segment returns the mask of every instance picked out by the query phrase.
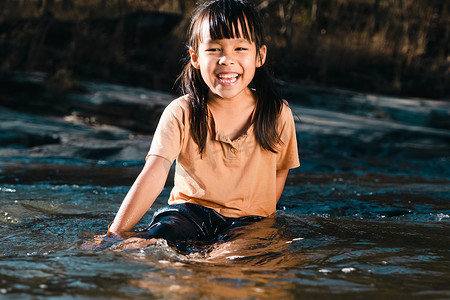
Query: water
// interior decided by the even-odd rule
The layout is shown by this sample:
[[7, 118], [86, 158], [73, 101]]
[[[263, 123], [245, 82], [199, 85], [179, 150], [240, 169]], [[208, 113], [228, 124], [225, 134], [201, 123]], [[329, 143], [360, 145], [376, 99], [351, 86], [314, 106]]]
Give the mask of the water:
[[[112, 298], [222, 299], [243, 298], [247, 299], [342, 298], [434, 298], [439, 299], [450, 298], [450, 258], [449, 247], [450, 211], [448, 203], [450, 189], [447, 181], [443, 181], [375, 176], [349, 176], [323, 175], [315, 178], [294, 172], [279, 204], [276, 217], [269, 218], [244, 229], [235, 229], [232, 240], [198, 248], [187, 254], [179, 253], [162, 242], [142, 247], [108, 247], [96, 250], [83, 249], [83, 245], [97, 235], [103, 235], [129, 186], [115, 186], [59, 184], [46, 183], [3, 185], [0, 189], [1, 208], [0, 213], [0, 292], [5, 299], [47, 299]], [[137, 227], [143, 227], [150, 219], [151, 212], [164, 204], [170, 189], [166, 188], [151, 211]]]
[[[125, 240], [109, 239], [107, 244], [97, 245], [142, 165], [151, 137], [133, 133], [126, 129], [83, 121], [79, 116], [43, 116], [0, 108], [0, 254], [0, 299], [381, 299], [450, 299], [450, 132], [447, 127], [450, 104], [444, 101], [400, 99], [346, 92], [318, 90], [300, 96], [310, 99], [296, 102], [296, 95], [291, 95], [291, 107], [300, 117], [296, 122], [302, 166], [290, 174], [275, 216], [247, 227], [234, 229], [230, 238], [211, 245], [191, 245], [190, 253], [179, 253], [161, 240], [148, 243], [132, 239]], [[105, 95], [125, 102], [143, 98], [143, 91], [117, 86], [91, 84], [84, 100]], [[140, 230], [149, 222], [154, 211], [165, 204], [172, 184], [171, 180], [149, 212], [137, 226]]]

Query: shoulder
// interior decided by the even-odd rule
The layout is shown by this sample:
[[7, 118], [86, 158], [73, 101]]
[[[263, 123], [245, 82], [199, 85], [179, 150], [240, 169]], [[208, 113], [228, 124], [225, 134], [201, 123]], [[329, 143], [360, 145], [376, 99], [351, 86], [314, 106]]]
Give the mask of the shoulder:
[[166, 110], [177, 111], [188, 111], [189, 107], [189, 97], [186, 95], [176, 98], [167, 105]]
[[283, 121], [287, 119], [293, 119], [293, 112], [291, 108], [286, 100], [283, 100], [282, 105], [280, 109], [280, 117], [281, 121]]
[[182, 96], [173, 100], [166, 106], [162, 115], [163, 118], [167, 118], [172, 119], [174, 118], [184, 122], [188, 116], [189, 114], [189, 100], [188, 96]]
[[160, 117], [159, 124], [160, 127], [168, 127], [172, 126], [177, 123], [180, 128], [185, 126], [188, 122], [189, 118], [189, 108], [188, 97], [182, 96], [171, 101], [164, 109]]

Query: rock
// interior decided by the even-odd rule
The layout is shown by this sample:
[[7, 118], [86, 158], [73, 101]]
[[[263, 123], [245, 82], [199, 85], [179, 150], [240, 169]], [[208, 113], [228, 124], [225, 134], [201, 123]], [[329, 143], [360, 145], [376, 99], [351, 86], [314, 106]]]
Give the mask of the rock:
[[[140, 88], [83, 81], [79, 83], [82, 88], [81, 92], [68, 94], [61, 98], [47, 100], [48, 94], [45, 89], [44, 75], [22, 74], [20, 78], [13, 80], [15, 86], [0, 94], [4, 103], [11, 108], [0, 107], [0, 162], [35, 164], [117, 167], [125, 165], [142, 167], [151, 142], [152, 135], [162, 111], [176, 96]], [[422, 99], [407, 99], [376, 95], [370, 95], [349, 91], [291, 86], [289, 103], [296, 116], [296, 123], [302, 166], [300, 170], [307, 173], [324, 172], [387, 174], [396, 173], [411, 175], [450, 177], [450, 168], [448, 162], [448, 150], [450, 146], [450, 132], [446, 126], [450, 109], [448, 102]], [[25, 87], [32, 87], [32, 93], [28, 94], [20, 88], [21, 84]]]
[[[2, 104], [7, 107], [0, 107], [0, 157], [32, 158], [37, 159], [56, 159], [70, 163], [99, 163], [108, 165], [125, 162], [129, 164], [142, 164], [148, 151], [151, 141], [151, 137], [156, 127], [163, 109], [176, 97], [165, 93], [150, 91], [139, 88], [125, 87], [111, 84], [86, 82], [80, 83], [84, 92], [71, 94], [55, 99], [50, 97], [45, 85], [45, 74], [37, 73], [20, 73], [3, 80], [2, 84], [9, 88], [1, 90]], [[28, 87], [32, 91], [27, 94]]]
[[69, 94], [66, 99], [72, 111], [84, 117], [92, 118], [93, 121], [102, 124], [107, 124], [131, 130], [135, 132], [147, 134], [153, 134], [163, 110], [176, 97], [165, 93], [136, 88], [126, 87], [111, 84], [99, 83], [92, 83], [84, 82], [82, 86], [88, 91], [84, 94]]
[[285, 97], [291, 102], [307, 107], [318, 109], [322, 109], [351, 114], [374, 119], [384, 119], [397, 121], [404, 124], [450, 130], [450, 102], [443, 100], [435, 100], [419, 98], [412, 98], [396, 97], [384, 95], [368, 94], [333, 88], [325, 88], [313, 86], [306, 86], [282, 82], [279, 86]]
[[73, 114], [86, 119], [87, 122], [95, 124], [106, 124], [128, 129], [138, 133], [153, 134], [162, 111], [176, 96], [161, 92], [151, 91], [141, 88], [129, 87], [105, 83], [78, 82], [76, 92], [55, 96], [49, 89], [47, 82], [48, 77], [45, 73], [29, 72], [19, 72], [8, 76], [4, 73], [0, 78], [1, 95], [0, 93], [1, 105], [17, 110], [48, 115], [54, 115], [65, 116]]
[[130, 131], [110, 126], [85, 124], [80, 121], [76, 122], [73, 118], [49, 117], [39, 117], [24, 113], [15, 112], [4, 108], [0, 108], [0, 117], [3, 121], [0, 125], [0, 157], [4, 159], [11, 157], [18, 159], [43, 159], [55, 162], [62, 162], [70, 164], [88, 164], [97, 163], [108, 165], [121, 164], [125, 162], [129, 164], [143, 164], [151, 142], [151, 136], [143, 135], [135, 135]]

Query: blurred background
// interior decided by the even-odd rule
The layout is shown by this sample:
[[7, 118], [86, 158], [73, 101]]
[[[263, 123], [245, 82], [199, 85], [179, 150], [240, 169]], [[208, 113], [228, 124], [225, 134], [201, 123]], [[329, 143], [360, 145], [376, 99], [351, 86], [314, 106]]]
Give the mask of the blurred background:
[[[182, 68], [187, 51], [186, 32], [192, 10], [196, 7], [196, 1], [121, 0], [1, 0], [0, 5], [0, 146], [0, 180], [14, 183], [28, 180], [62, 180], [62, 165], [69, 165], [65, 173], [69, 178], [77, 173], [73, 166], [142, 166], [161, 112], [178, 92], [175, 82]], [[303, 172], [395, 173], [444, 177], [449, 174], [450, 116], [450, 42], [450, 2], [442, 0], [256, 0], [255, 4], [264, 17], [269, 51], [268, 62], [283, 96], [288, 100], [296, 115]], [[91, 173], [92, 177], [101, 177], [104, 184], [125, 183], [119, 178], [94, 175], [102, 169]], [[126, 176], [126, 184], [133, 182], [137, 170]], [[79, 173], [82, 180], [86, 173], [82, 168]]]
[[[442, 99], [448, 99], [450, 92], [450, 55], [450, 2], [443, 0], [254, 0], [264, 17], [269, 45], [269, 60], [276, 77], [282, 81], [306, 84], [348, 88], [360, 91]], [[1, 0], [0, 5], [0, 70], [3, 77], [15, 71], [41, 71], [47, 73], [46, 84], [53, 94], [60, 94], [77, 88], [79, 79], [91, 79], [124, 84], [171, 92], [175, 92], [173, 84], [181, 68], [181, 60], [185, 53], [186, 29], [190, 13], [195, 6], [195, 1], [124, 0]]]

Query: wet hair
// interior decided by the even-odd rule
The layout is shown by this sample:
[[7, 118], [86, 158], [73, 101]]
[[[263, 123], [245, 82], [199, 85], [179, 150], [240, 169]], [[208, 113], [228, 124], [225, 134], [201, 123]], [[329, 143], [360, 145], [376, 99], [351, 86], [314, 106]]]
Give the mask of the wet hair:
[[[198, 45], [202, 38], [203, 25], [208, 19], [210, 37], [214, 40], [236, 38], [244, 38], [256, 45], [257, 55], [264, 44], [264, 34], [261, 19], [256, 9], [249, 3], [243, 0], [212, 0], [199, 5], [192, 15], [190, 27], [188, 33], [188, 46], [198, 53]], [[251, 85], [256, 91], [256, 107], [252, 122], [254, 127], [255, 136], [257, 141], [263, 149], [276, 153], [281, 140], [277, 130], [277, 122], [283, 101], [276, 91], [273, 80], [264, 64], [256, 70]], [[198, 69], [194, 68], [190, 62], [190, 56], [187, 56], [184, 69], [178, 79], [182, 93], [189, 95], [190, 123], [190, 134], [199, 148], [199, 153], [204, 154], [208, 129], [208, 116], [207, 99], [209, 90]]]

